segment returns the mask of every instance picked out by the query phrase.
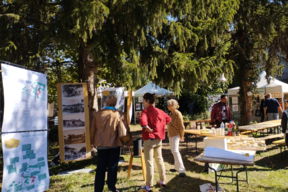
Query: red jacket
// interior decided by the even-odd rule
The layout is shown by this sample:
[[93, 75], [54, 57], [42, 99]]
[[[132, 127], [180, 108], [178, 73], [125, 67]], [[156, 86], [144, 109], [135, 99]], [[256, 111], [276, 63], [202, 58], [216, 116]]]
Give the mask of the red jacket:
[[[219, 103], [214, 104], [211, 112], [211, 123], [214, 123], [216, 119], [218, 122], [222, 122], [222, 115], [223, 111], [222, 110], [222, 106], [221, 102], [217, 102]], [[231, 118], [230, 109], [229, 105], [225, 104], [226, 110], [226, 119], [227, 121], [231, 121]]]
[[147, 126], [148, 125], [152, 130], [153, 128], [153, 132], [149, 133], [150, 132], [146, 132], [144, 128], [142, 130], [142, 139], [144, 140], [153, 139], [157, 139], [164, 140], [165, 138], [165, 130], [166, 124], [170, 123], [171, 122], [171, 118], [163, 111], [157, 108], [156, 108], [152, 105], [150, 105], [150, 106], [143, 110], [140, 119], [140, 125], [143, 127]]

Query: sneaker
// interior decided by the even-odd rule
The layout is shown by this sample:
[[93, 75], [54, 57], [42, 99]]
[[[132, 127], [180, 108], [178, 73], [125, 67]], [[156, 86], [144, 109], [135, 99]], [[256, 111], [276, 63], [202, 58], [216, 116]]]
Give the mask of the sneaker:
[[151, 188], [150, 190], [147, 190], [145, 184], [144, 186], [138, 187], [136, 187], [136, 191], [139, 192], [152, 192]]
[[166, 186], [166, 185], [163, 181], [163, 183], [159, 180], [158, 179], [157, 184], [158, 186], [159, 184], [160, 188], [165, 188]]
[[186, 177], [186, 174], [184, 173], [179, 173], [179, 177]]
[[170, 172], [176, 172], [178, 170], [174, 169], [170, 169]]

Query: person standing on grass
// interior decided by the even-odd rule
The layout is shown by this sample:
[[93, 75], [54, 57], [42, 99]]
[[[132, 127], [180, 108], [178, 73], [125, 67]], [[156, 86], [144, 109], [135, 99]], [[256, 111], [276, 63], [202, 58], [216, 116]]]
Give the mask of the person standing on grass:
[[[118, 130], [121, 126], [125, 126], [129, 135], [130, 131], [128, 125], [124, 116], [124, 115], [118, 112], [115, 107], [117, 102], [117, 98], [112, 95], [108, 95], [106, 102], [106, 107], [103, 109], [96, 112], [91, 126], [91, 146], [97, 146], [98, 153], [97, 166], [95, 178], [94, 191], [97, 192], [102, 192], [104, 187], [106, 168], [108, 172], [107, 182], [109, 191], [115, 192], [119, 192], [116, 188], [118, 163], [120, 155], [120, 147], [123, 145], [122, 142], [118, 136]], [[119, 122], [123, 120], [123, 124]], [[132, 139], [130, 136], [130, 140]]]
[[169, 116], [171, 117], [171, 121], [167, 126], [170, 148], [174, 158], [174, 163], [175, 169], [172, 169], [169, 171], [174, 172], [178, 171], [180, 177], [184, 177], [186, 176], [185, 172], [185, 168], [182, 159], [181, 155], [179, 151], [179, 141], [184, 142], [184, 129], [183, 118], [181, 112], [177, 110], [179, 107], [178, 102], [174, 99], [172, 99], [167, 102], [169, 111], [171, 111], [170, 115]]
[[221, 95], [221, 101], [213, 105], [213, 107], [211, 113], [211, 124], [216, 123], [217, 127], [218, 129], [223, 121], [224, 125], [227, 122], [231, 121], [230, 107], [229, 106], [227, 103], [227, 96], [225, 95]]
[[146, 93], [143, 97], [143, 104], [145, 109], [142, 112], [140, 119], [140, 124], [142, 127], [142, 138], [144, 142], [144, 152], [146, 168], [146, 185], [136, 188], [137, 191], [142, 192], [152, 192], [151, 188], [153, 187], [154, 171], [153, 164], [154, 166], [153, 157], [154, 156], [159, 173], [160, 179], [157, 183], [161, 188], [166, 186], [165, 183], [165, 167], [162, 155], [162, 142], [165, 138], [165, 130], [166, 124], [170, 123], [171, 119], [165, 112], [159, 109], [154, 107], [156, 95], [150, 93]]
[[264, 122], [265, 118], [264, 112], [265, 104], [265, 100], [267, 99], [267, 95], [265, 95], [265, 99], [261, 101], [260, 108], [260, 109], [261, 122]]
[[[287, 135], [288, 131], [287, 129], [288, 121], [288, 109], [284, 111], [282, 117], [281, 123], [282, 129], [282, 133], [284, 133], [285, 137], [285, 141], [287, 147], [288, 145], [288, 133]], [[287, 102], [286, 100], [285, 102]]]
[[[267, 99], [265, 101], [264, 114], [268, 121], [275, 120], [279, 119], [279, 115], [278, 110], [282, 112], [283, 113], [282, 109], [277, 99], [273, 98], [272, 99], [271, 93], [268, 93], [267, 95]], [[281, 132], [280, 128], [278, 125], [277, 130], [278, 134], [282, 133]], [[272, 133], [272, 128], [270, 128], [270, 133]]]

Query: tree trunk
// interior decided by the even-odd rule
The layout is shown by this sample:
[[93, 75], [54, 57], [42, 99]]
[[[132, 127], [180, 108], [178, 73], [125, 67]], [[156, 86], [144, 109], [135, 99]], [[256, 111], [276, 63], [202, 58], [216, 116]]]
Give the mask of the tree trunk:
[[243, 77], [245, 77], [240, 80], [240, 88], [239, 92], [240, 100], [239, 98], [240, 104], [240, 125], [248, 125], [252, 119], [252, 96], [248, 96], [248, 94], [251, 90], [252, 81], [249, 81], [249, 77], [251, 72], [251, 70], [240, 70], [243, 71], [242, 76]]
[[78, 64], [79, 76], [80, 82], [87, 82], [88, 96], [89, 113], [89, 117], [90, 125], [91, 125], [94, 115], [95, 112], [98, 111], [98, 99], [97, 86], [98, 82], [97, 75], [98, 66], [99, 65], [94, 62], [93, 56], [90, 52], [90, 47], [86, 46], [84, 42], [82, 42], [79, 48], [79, 59]]

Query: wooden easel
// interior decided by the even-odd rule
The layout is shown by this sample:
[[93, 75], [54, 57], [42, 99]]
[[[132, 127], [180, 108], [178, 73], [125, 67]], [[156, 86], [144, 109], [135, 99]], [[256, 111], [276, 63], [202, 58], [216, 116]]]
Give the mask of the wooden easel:
[[[143, 178], [145, 182], [146, 180], [146, 167], [145, 163], [144, 156], [142, 149], [142, 147], [140, 151], [141, 159], [141, 163]], [[133, 160], [133, 146], [131, 149], [129, 164], [127, 178], [128, 180], [130, 177], [132, 168]]]
[[[144, 156], [142, 149], [142, 147], [140, 151], [141, 158], [141, 162], [143, 177], [144, 181], [146, 181], [146, 167], [145, 163]], [[128, 171], [127, 179], [129, 179], [131, 174], [133, 159], [133, 147], [131, 147], [130, 157]], [[132, 90], [130, 90], [128, 94], [127, 103], [127, 109], [131, 109], [130, 108], [132, 104]], [[130, 116], [128, 112], [127, 114], [127, 118], [128, 126], [130, 125]]]

